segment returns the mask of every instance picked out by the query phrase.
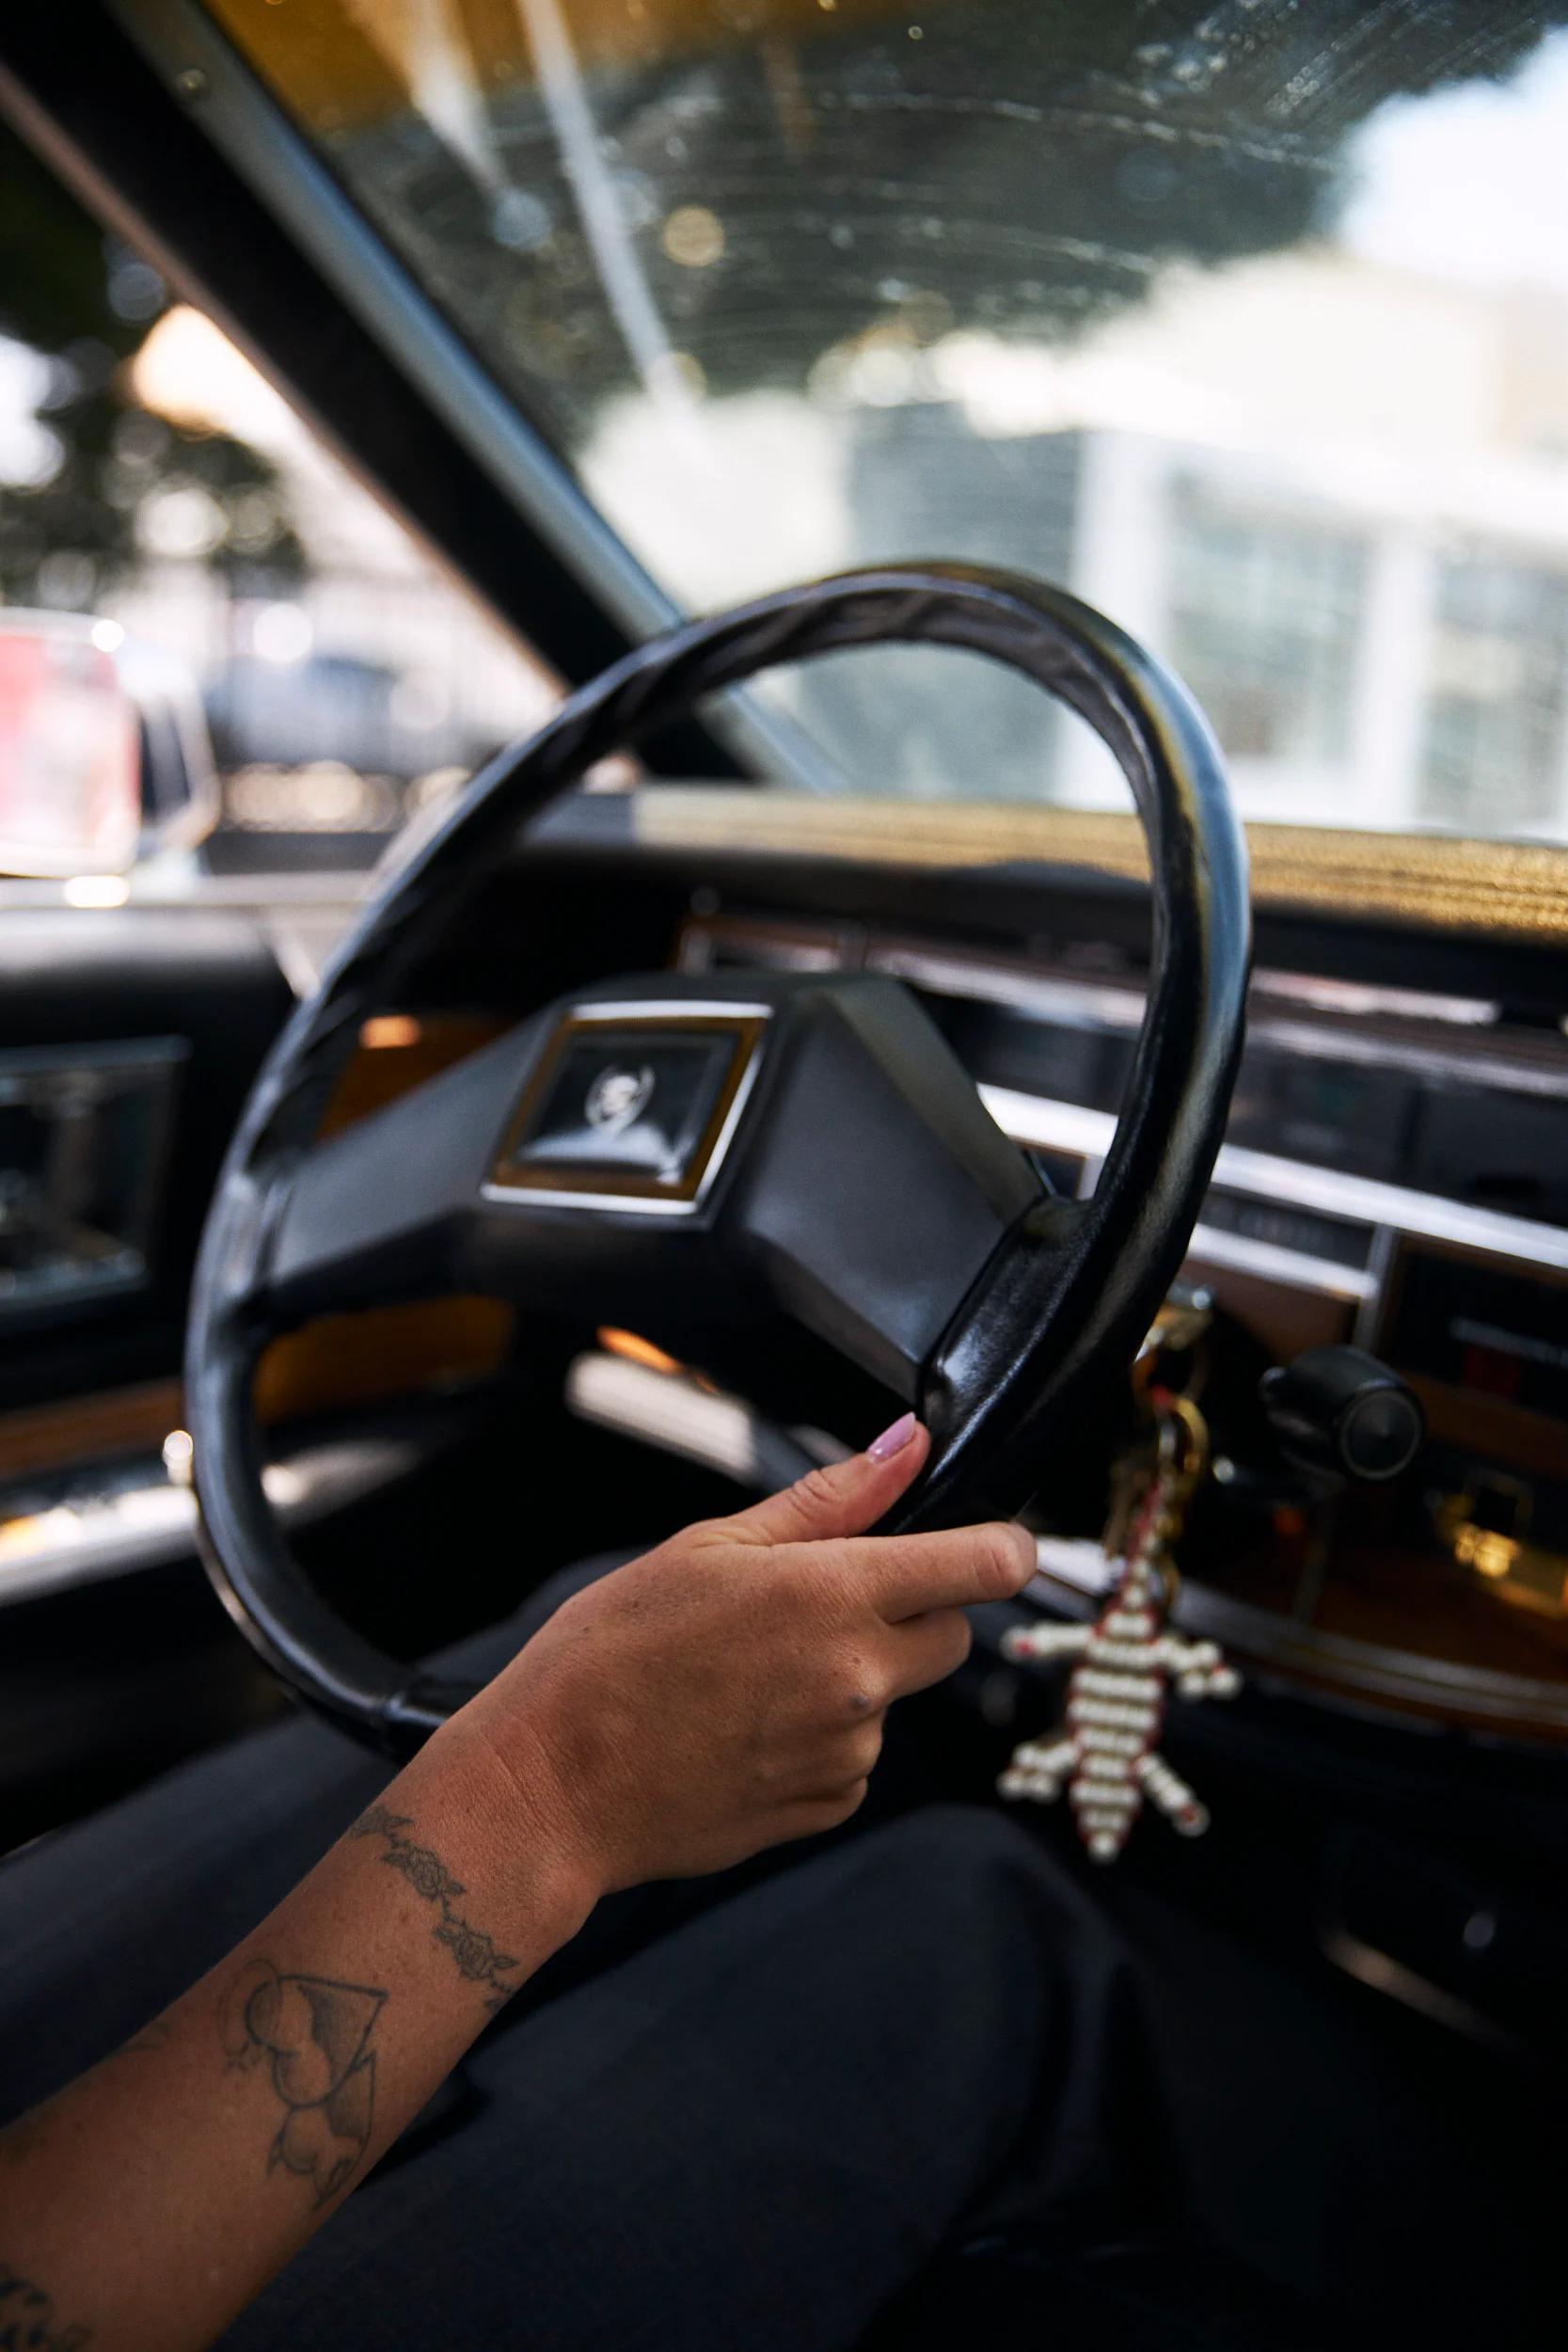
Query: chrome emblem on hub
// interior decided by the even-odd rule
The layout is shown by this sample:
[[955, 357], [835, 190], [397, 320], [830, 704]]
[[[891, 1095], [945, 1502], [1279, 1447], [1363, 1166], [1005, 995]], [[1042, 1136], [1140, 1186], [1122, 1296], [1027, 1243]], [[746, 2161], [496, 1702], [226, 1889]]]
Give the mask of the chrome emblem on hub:
[[597, 1133], [610, 1136], [620, 1136], [642, 1115], [654, 1096], [656, 1083], [653, 1070], [645, 1064], [635, 1070], [612, 1063], [596, 1075], [586, 1097], [585, 1115], [588, 1122]]

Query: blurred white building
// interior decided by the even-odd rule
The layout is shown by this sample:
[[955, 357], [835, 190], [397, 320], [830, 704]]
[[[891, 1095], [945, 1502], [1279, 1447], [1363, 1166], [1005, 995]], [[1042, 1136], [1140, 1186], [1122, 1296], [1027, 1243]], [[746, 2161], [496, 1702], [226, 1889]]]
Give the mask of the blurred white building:
[[[701, 606], [855, 562], [939, 554], [1015, 565], [1067, 584], [1148, 642], [1186, 677], [1216, 725], [1245, 812], [1280, 820], [1568, 837], [1568, 294], [1545, 287], [1497, 290], [1371, 262], [1327, 244], [1210, 273], [1169, 270], [1147, 301], [1066, 347], [953, 332], [929, 344], [887, 324], [825, 358], [805, 399], [769, 392], [703, 404], [700, 480], [645, 404], [626, 400], [609, 412], [588, 457], [588, 474], [638, 548], [687, 600]], [[954, 658], [890, 651], [804, 670], [781, 690], [793, 711], [830, 740], [851, 780], [904, 790], [1124, 803], [1126, 791], [1098, 744], [1074, 723], [1042, 727], [1037, 698]]]

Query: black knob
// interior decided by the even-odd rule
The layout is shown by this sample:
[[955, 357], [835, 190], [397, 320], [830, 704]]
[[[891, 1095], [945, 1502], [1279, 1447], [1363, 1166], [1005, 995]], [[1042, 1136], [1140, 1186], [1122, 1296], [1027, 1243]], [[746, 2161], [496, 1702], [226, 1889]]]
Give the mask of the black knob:
[[1348, 1345], [1327, 1345], [1309, 1350], [1290, 1365], [1265, 1374], [1259, 1391], [1269, 1420], [1286, 1453], [1296, 1462], [1321, 1474], [1375, 1482], [1395, 1478], [1413, 1460], [1424, 1435], [1424, 1417], [1417, 1397], [1395, 1374], [1369, 1354]]

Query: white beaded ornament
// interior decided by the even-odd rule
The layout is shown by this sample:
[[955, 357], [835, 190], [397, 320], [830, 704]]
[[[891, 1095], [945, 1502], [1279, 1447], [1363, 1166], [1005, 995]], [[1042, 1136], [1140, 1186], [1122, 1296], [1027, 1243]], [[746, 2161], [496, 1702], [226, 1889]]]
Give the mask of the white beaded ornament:
[[1175, 1496], [1169, 1471], [1161, 1468], [1131, 1528], [1123, 1561], [1105, 1606], [1092, 1627], [1038, 1626], [1015, 1629], [1004, 1637], [1004, 1652], [1012, 1661], [1077, 1657], [1069, 1684], [1064, 1732], [1051, 1741], [1028, 1740], [1019, 1745], [996, 1785], [1003, 1797], [1053, 1803], [1065, 1783], [1080, 1836], [1093, 1860], [1108, 1864], [1119, 1855], [1147, 1796], [1182, 1836], [1199, 1836], [1209, 1827], [1209, 1812], [1154, 1747], [1164, 1718], [1170, 1680], [1181, 1696], [1194, 1699], [1235, 1696], [1241, 1680], [1212, 1641], [1191, 1642], [1163, 1630], [1165, 1604], [1163, 1566]]

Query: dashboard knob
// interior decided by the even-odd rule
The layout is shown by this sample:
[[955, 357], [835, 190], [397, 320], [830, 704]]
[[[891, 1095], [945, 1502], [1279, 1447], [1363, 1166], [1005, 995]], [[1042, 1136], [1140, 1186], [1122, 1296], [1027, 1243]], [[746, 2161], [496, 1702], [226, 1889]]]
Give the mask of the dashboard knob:
[[1266, 1413], [1284, 1451], [1297, 1463], [1316, 1473], [1365, 1482], [1387, 1481], [1405, 1469], [1418, 1452], [1426, 1429], [1421, 1406], [1407, 1385], [1375, 1358], [1350, 1345], [1327, 1345], [1308, 1350], [1288, 1366], [1276, 1367], [1265, 1375], [1259, 1389]]

